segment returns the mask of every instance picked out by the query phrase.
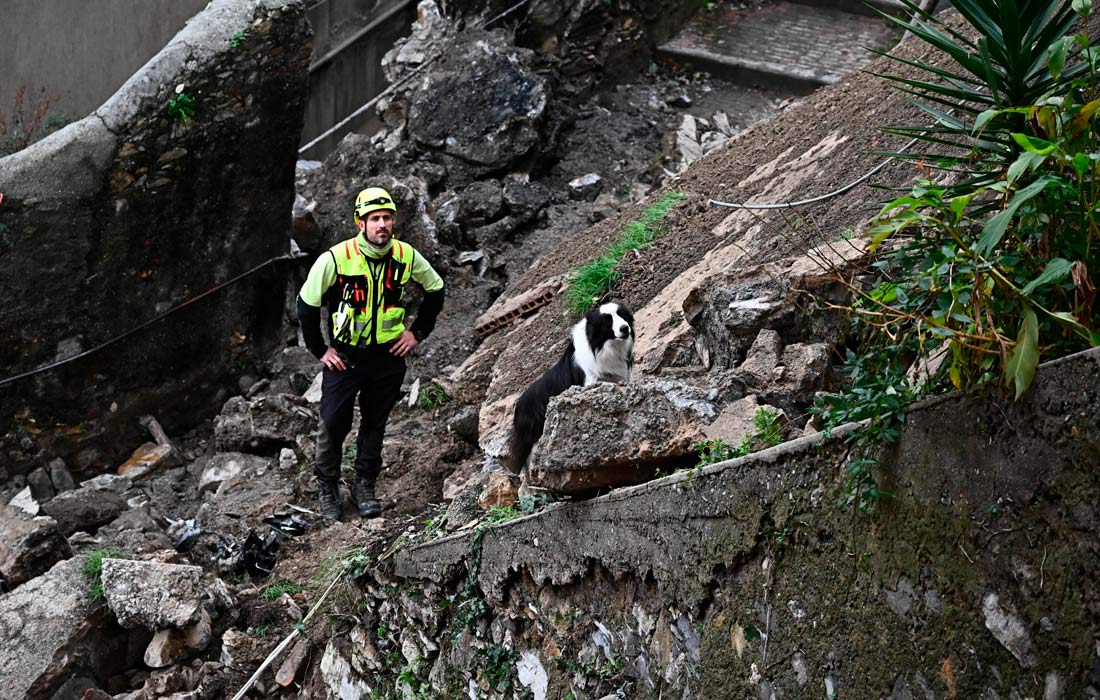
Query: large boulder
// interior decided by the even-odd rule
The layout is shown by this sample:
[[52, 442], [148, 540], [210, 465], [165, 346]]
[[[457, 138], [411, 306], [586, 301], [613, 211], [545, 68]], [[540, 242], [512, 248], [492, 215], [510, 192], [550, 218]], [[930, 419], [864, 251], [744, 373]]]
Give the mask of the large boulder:
[[477, 31], [466, 33], [443, 53], [420, 82], [411, 99], [408, 120], [409, 135], [421, 147], [438, 151], [459, 161], [479, 167], [486, 173], [505, 169], [540, 142], [539, 130], [547, 102], [546, 82], [531, 70], [532, 53], [512, 46], [503, 36]]
[[[297, 150], [307, 97], [312, 43], [304, 3], [287, 0], [214, 0], [93, 114], [0, 161], [0, 296], [6, 300], [0, 312], [0, 365], [10, 375], [78, 355], [195, 296], [287, 252]], [[271, 301], [282, 289], [270, 275], [249, 276], [111, 348], [4, 388], [0, 395], [0, 447], [14, 473], [26, 472], [37, 457], [58, 455], [83, 469], [86, 454], [102, 454], [93, 466], [102, 466], [122, 455], [101, 453], [135, 441], [139, 417], [154, 405], [166, 429], [193, 424], [225, 399], [217, 396], [236, 373], [281, 341], [282, 305]]]
[[85, 485], [77, 489], [61, 493], [42, 506], [42, 511], [54, 519], [63, 534], [67, 536], [78, 531], [92, 532], [113, 520], [128, 507], [124, 497], [112, 491], [99, 489]]
[[271, 452], [281, 447], [294, 445], [297, 435], [310, 432], [316, 427], [317, 417], [304, 398], [291, 394], [281, 394], [272, 396], [262, 396], [249, 400], [239, 396], [229, 399], [214, 422], [215, 440], [215, 449], [227, 452]]
[[143, 627], [150, 630], [187, 627], [199, 621], [203, 612], [202, 602], [205, 594], [202, 582], [202, 569], [198, 567], [147, 561], [108, 558], [103, 560], [102, 583], [105, 599], [121, 625], [126, 628]]
[[24, 698], [28, 700], [45, 700], [55, 697], [73, 697], [53, 695], [66, 680], [78, 672], [104, 678], [124, 671], [137, 661], [128, 654], [129, 636], [118, 627], [107, 623], [102, 606], [94, 607], [88, 604], [90, 585], [82, 571], [83, 561], [79, 558], [71, 558], [57, 564], [47, 572], [0, 598], [0, 687], [5, 698]]
[[602, 383], [587, 387], [572, 387], [550, 401], [543, 436], [532, 451], [527, 476], [530, 485], [563, 493], [587, 493], [600, 489], [642, 482], [652, 478], [659, 469], [672, 470], [685, 465], [693, 458], [691, 447], [704, 438], [706, 426], [719, 414], [715, 404], [718, 392], [668, 380], [646, 380], [628, 385]]
[[11, 506], [0, 506], [0, 575], [9, 587], [15, 587], [50, 569], [57, 562], [72, 556], [71, 547], [53, 519], [45, 516], [31, 517]]

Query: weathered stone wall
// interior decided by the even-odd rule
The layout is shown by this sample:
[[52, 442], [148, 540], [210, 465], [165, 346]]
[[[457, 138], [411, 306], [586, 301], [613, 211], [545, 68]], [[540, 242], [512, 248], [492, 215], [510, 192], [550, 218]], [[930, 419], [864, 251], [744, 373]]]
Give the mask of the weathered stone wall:
[[[311, 38], [302, 3], [283, 0], [215, 0], [98, 111], [0, 163], [0, 280], [1, 379], [86, 351], [127, 331], [162, 312], [287, 250], [296, 151], [306, 99]], [[55, 370], [0, 387], [0, 433], [3, 437], [0, 482], [46, 456], [65, 456], [76, 469], [96, 470], [113, 464], [112, 438], [139, 430], [133, 416], [153, 411], [171, 429], [203, 418], [233, 369], [248, 365], [250, 352], [266, 349], [277, 339], [282, 307], [282, 282], [269, 268], [99, 352]], [[193, 99], [193, 113], [185, 116], [169, 108], [185, 95]]]
[[843, 428], [830, 440], [813, 435], [741, 459], [671, 476], [582, 503], [556, 505], [541, 513], [400, 552], [394, 570], [369, 577], [365, 627], [330, 643], [321, 666], [325, 683], [363, 683], [383, 695], [408, 687], [435, 697], [460, 697], [476, 686], [491, 697], [576, 698], [626, 697], [741, 698], [1074, 698], [1095, 696], [1100, 606], [1094, 583], [1100, 573], [1100, 483], [1095, 466], [1100, 463], [1100, 349], [1042, 366], [1031, 391], [1015, 404], [994, 387], [973, 396], [953, 395], [924, 402], [910, 412], [905, 433], [886, 460], [882, 486], [895, 494], [864, 514], [838, 504], [847, 458]]

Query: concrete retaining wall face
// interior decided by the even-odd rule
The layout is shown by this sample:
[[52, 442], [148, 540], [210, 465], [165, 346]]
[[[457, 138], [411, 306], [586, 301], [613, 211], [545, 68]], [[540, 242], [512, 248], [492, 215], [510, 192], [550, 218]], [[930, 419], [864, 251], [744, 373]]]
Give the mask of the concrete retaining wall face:
[[[408, 610], [392, 600], [372, 608], [388, 625], [407, 618], [409, 637], [421, 630], [442, 649], [422, 651], [443, 695], [486, 672], [485, 661], [501, 646], [534, 656], [548, 676], [548, 697], [600, 697], [626, 686], [626, 697], [741, 698], [873, 698], [1084, 697], [1100, 688], [1093, 671], [1098, 665], [1100, 546], [1100, 382], [1100, 351], [1093, 350], [1040, 368], [1033, 390], [1015, 404], [993, 388], [968, 398], [957, 394], [923, 403], [910, 412], [906, 433], [886, 462], [884, 481], [896, 494], [865, 514], [837, 505], [848, 451], [842, 441], [809, 437], [739, 460], [612, 493], [595, 501], [555, 506], [547, 512], [494, 527], [472, 546], [468, 538], [453, 538], [400, 553], [395, 570], [401, 589], [427, 596]], [[471, 566], [489, 614], [464, 620], [461, 594], [443, 606], [444, 598], [461, 590]], [[421, 581], [447, 582], [442, 589]]]
[[[283, 0], [216, 0], [108, 101], [91, 116], [0, 162], [0, 299], [1, 366], [5, 377], [86, 350], [229, 278], [287, 250], [296, 150], [306, 98], [311, 39], [302, 4]], [[101, 445], [121, 430], [137, 431], [132, 416], [151, 411], [171, 428], [186, 416], [197, 419], [235, 364], [247, 363], [249, 351], [271, 345], [278, 337], [284, 285], [277, 274], [266, 273], [211, 296], [165, 322], [65, 368], [5, 387], [0, 394], [0, 434], [6, 434], [9, 471], [48, 451], [75, 459], [76, 468], [109, 466], [113, 455], [90, 451], [74, 456], [82, 445]], [[194, 113], [186, 119], [167, 110], [178, 90], [194, 99]]]

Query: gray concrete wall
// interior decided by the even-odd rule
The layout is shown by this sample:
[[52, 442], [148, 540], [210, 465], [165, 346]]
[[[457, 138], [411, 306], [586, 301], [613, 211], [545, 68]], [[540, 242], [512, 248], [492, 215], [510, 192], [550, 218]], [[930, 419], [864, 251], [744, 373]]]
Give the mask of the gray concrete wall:
[[[549, 691], [534, 697], [603, 697], [624, 688], [626, 698], [731, 698], [1073, 698], [1096, 697], [1100, 603], [1094, 588], [1100, 573], [1100, 381], [1100, 348], [1042, 366], [1029, 393], [1015, 403], [998, 387], [924, 401], [908, 413], [905, 432], [879, 469], [880, 487], [893, 493], [865, 514], [845, 506], [842, 486], [849, 455], [843, 434], [809, 436], [753, 455], [620, 490], [590, 501], [557, 504], [542, 513], [398, 552], [392, 574], [397, 597], [373, 586], [375, 614], [385, 628], [409, 618], [438, 648], [418, 643], [436, 697], [460, 697], [470, 674], [506, 677], [523, 663], [526, 677], [548, 679]], [[406, 624], [401, 641], [418, 639]], [[519, 658], [516, 666], [501, 668], [499, 660]]]
[[[49, 114], [76, 121], [97, 108], [182, 28], [188, 19], [207, 5], [207, 0], [8, 0], [0, 13], [0, 112], [10, 109], [15, 90], [24, 83], [37, 100], [46, 95], [58, 99]], [[381, 57], [407, 32], [416, 12], [412, 0], [320, 0], [309, 3], [308, 16], [315, 34], [310, 98], [301, 141], [305, 144], [381, 92], [387, 85], [380, 69]], [[354, 130], [372, 132], [378, 125], [370, 110], [302, 156], [319, 160], [332, 150], [344, 134]]]
[[51, 113], [79, 119], [99, 106], [149, 59], [159, 52], [193, 15], [206, 6], [207, 0], [31, 0], [6, 0], [0, 13], [0, 104], [10, 109], [12, 94], [21, 83], [31, 90], [60, 98]]

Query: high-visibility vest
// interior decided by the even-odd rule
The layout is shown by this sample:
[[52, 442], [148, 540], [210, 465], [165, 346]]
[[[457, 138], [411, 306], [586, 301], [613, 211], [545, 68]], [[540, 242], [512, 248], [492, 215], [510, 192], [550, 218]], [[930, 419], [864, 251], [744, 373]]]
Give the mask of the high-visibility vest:
[[415, 251], [409, 244], [394, 240], [389, 255], [376, 259], [364, 256], [353, 237], [329, 248], [336, 264], [336, 280], [326, 293], [327, 307], [332, 310], [333, 338], [341, 343], [352, 346], [387, 343], [397, 339], [405, 330], [404, 321], [405, 309], [401, 306], [405, 285], [411, 277]]

